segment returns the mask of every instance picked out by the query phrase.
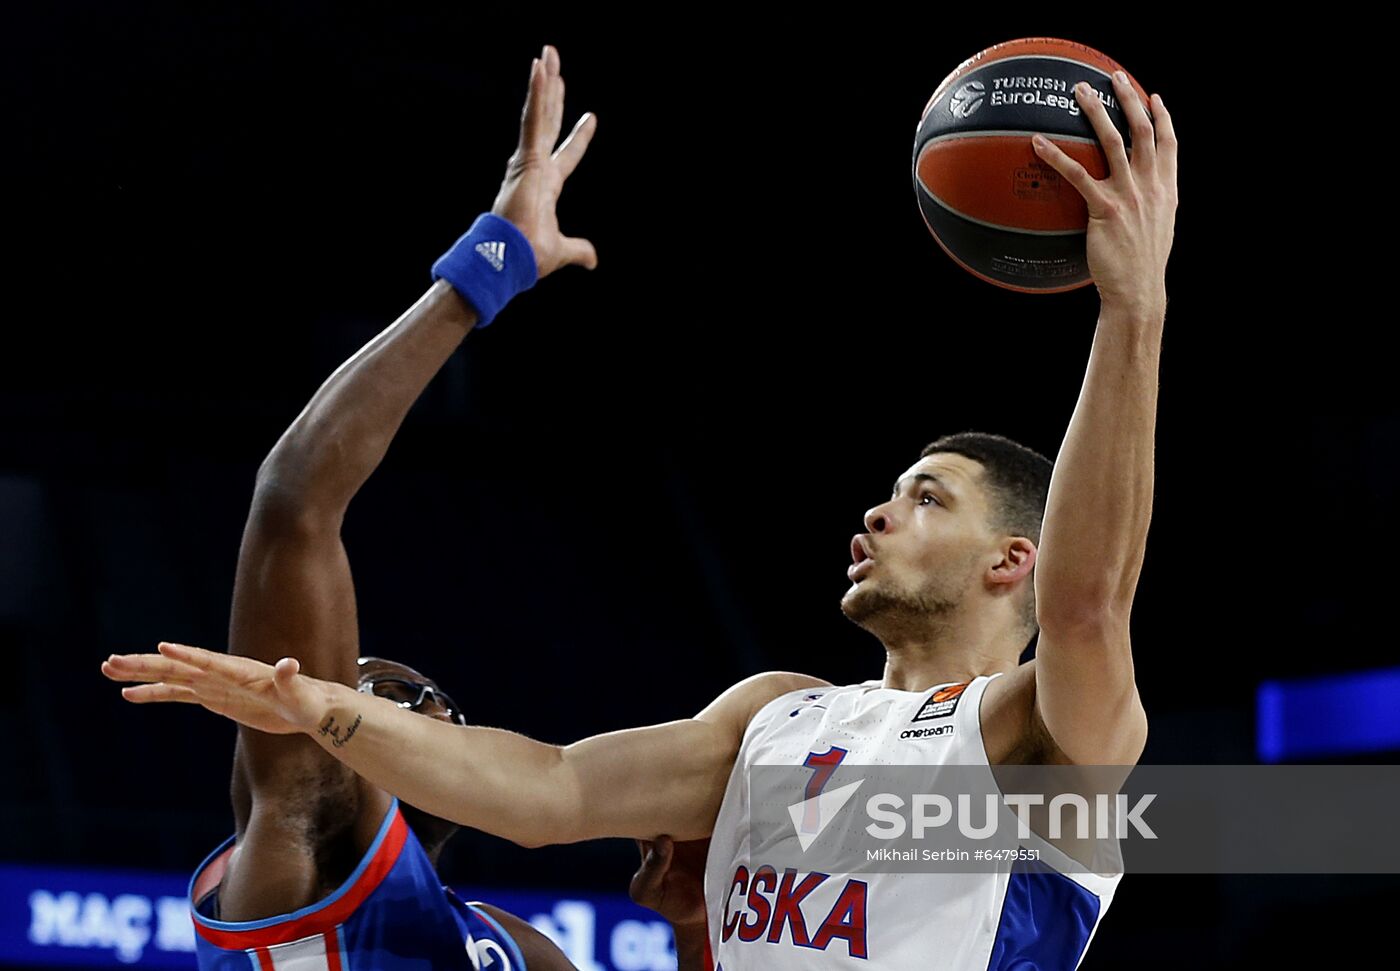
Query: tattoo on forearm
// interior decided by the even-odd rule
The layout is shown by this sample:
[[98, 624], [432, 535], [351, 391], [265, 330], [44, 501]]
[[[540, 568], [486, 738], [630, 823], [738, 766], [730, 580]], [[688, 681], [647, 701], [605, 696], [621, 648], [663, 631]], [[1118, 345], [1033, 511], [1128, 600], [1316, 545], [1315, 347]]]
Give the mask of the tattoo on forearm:
[[362, 720], [362, 715], [357, 714], [352, 724], [343, 733], [335, 721], [334, 716], [328, 716], [319, 729], [318, 734], [323, 737], [329, 736], [334, 747], [339, 748], [348, 743], [357, 730]]

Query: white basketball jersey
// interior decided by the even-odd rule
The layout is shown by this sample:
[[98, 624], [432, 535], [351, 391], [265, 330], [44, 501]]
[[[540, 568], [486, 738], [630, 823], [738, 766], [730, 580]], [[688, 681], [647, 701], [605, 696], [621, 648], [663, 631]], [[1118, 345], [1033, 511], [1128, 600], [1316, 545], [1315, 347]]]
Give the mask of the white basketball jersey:
[[880, 687], [879, 680], [841, 687], [801, 689], [778, 697], [759, 711], [748, 726], [717, 817], [704, 877], [714, 971], [819, 971], [826, 969], [889, 969], [893, 971], [981, 971], [1077, 968], [1122, 876], [1116, 840], [1104, 870], [1111, 874], [1064, 872], [1075, 868], [1059, 850], [1034, 835], [1026, 845], [1036, 847], [1052, 872], [949, 872], [830, 874], [813, 889], [806, 873], [775, 872], [761, 855], [777, 834], [750, 833], [750, 767], [757, 765], [805, 765], [808, 759], [840, 748], [848, 765], [988, 765], [978, 713], [985, 686], [998, 674], [915, 692]]

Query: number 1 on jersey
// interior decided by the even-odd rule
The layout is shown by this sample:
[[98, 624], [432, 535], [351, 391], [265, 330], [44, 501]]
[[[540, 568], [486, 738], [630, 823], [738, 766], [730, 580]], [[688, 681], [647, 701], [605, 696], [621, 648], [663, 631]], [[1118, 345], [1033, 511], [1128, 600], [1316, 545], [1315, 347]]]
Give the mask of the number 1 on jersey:
[[802, 832], [813, 833], [819, 831], [819, 818], [817, 798], [825, 788], [836, 769], [848, 754], [848, 750], [833, 746], [823, 753], [810, 752], [803, 764], [814, 771], [805, 788], [805, 793]]

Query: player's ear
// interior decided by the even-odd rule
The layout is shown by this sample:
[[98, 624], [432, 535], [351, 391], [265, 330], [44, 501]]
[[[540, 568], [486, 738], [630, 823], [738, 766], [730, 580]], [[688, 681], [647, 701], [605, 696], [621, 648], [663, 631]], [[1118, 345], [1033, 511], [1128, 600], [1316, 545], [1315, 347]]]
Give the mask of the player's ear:
[[1034, 566], [1037, 552], [1035, 544], [1027, 537], [1010, 537], [1004, 541], [1001, 549], [1002, 557], [992, 568], [989, 577], [995, 583], [1013, 583], [1029, 575]]

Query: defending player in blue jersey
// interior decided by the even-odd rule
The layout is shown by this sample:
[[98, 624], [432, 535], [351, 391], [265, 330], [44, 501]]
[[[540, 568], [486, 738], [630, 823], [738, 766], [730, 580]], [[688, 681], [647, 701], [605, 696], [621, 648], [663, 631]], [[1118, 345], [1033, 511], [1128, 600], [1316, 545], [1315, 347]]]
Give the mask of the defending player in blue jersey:
[[[310, 673], [395, 702], [431, 719], [466, 724], [462, 710], [432, 680], [401, 663], [359, 656], [355, 595], [340, 526], [349, 502], [379, 463], [410, 406], [473, 326], [484, 326], [509, 296], [569, 263], [595, 268], [596, 255], [589, 241], [562, 236], [554, 212], [563, 183], [584, 155], [597, 123], [586, 113], [558, 149], [564, 89], [557, 50], [547, 45], [532, 66], [519, 141], [491, 214], [484, 215], [433, 270], [439, 279], [413, 307], [333, 373], [273, 448], [261, 466], [239, 556], [231, 614], [230, 653], [272, 662], [294, 651]], [[574, 967], [554, 944], [524, 920], [489, 905], [460, 901], [438, 880], [434, 861], [457, 826], [398, 801], [301, 736], [269, 734], [247, 727], [240, 729], [234, 755], [232, 789], [236, 833], [197, 868], [190, 887], [200, 969], [276, 969], [466, 969], [560, 971]], [[326, 724], [320, 734], [338, 741], [353, 737], [357, 725]]]

